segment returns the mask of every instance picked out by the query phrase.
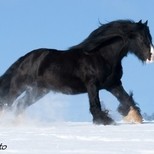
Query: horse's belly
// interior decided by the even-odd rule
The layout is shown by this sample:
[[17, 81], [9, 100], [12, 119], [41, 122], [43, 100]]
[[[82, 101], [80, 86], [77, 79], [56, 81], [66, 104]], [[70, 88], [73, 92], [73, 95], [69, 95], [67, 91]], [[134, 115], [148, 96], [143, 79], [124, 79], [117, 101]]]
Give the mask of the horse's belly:
[[58, 87], [60, 92], [67, 94], [76, 94], [85, 93], [86, 91], [86, 89], [83, 83], [78, 81], [70, 81], [69, 83], [65, 84], [62, 83], [60, 87]]
[[59, 92], [66, 94], [77, 94], [84, 93], [86, 92], [86, 88], [84, 84], [84, 83], [77, 79], [71, 78], [68, 79], [67, 77], [66, 81], [64, 77], [59, 79], [58, 80], [58, 76], [56, 79], [52, 80], [49, 81], [51, 82], [47, 82], [49, 87], [50, 87], [51, 90]]

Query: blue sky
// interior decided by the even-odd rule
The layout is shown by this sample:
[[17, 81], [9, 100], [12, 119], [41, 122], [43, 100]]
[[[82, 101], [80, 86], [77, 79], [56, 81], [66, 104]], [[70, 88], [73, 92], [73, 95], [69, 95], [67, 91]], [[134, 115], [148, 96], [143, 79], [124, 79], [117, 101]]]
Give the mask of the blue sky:
[[[148, 20], [148, 23], [152, 36], [154, 36], [154, 20], [153, 11], [154, 1], [152, 0], [145, 1], [133, 0], [68, 0], [0, 0], [0, 74], [2, 75], [11, 64], [21, 56], [34, 49], [42, 47], [50, 48], [65, 49], [79, 43], [88, 36], [90, 32], [99, 27], [99, 21], [103, 23], [118, 19], [131, 19], [137, 21], [141, 19], [144, 21]], [[124, 75], [122, 79], [124, 87], [128, 91], [134, 91], [134, 98], [141, 108], [142, 112], [150, 113], [154, 112], [154, 82], [153, 84], [154, 76], [154, 64], [144, 65], [133, 55], [130, 55], [123, 60]], [[86, 120], [90, 120], [88, 101], [85, 95], [80, 95], [78, 96], [69, 96], [69, 105], [67, 105], [68, 113], [71, 115], [72, 119], [79, 120], [83, 119]], [[101, 100], [112, 110], [116, 110], [118, 103], [114, 97], [105, 91], [104, 90], [100, 92]], [[64, 99], [68, 100], [68, 96]]]

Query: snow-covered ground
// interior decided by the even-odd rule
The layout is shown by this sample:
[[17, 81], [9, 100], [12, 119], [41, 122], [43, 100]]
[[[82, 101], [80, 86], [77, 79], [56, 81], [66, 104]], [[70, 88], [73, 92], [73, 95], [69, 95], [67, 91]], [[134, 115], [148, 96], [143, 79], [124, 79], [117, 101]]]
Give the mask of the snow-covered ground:
[[48, 123], [29, 121], [26, 119], [21, 122], [20, 124], [15, 122], [2, 124], [0, 127], [0, 139], [1, 147], [7, 145], [7, 148], [4, 150], [0, 150], [0, 154], [46, 154], [154, 154], [154, 123], [150, 122], [144, 122], [144, 124], [137, 124], [139, 125], [131, 124], [127, 124], [119, 123], [113, 126], [94, 125], [89, 122], [54, 122]]
[[[79, 103], [75, 104], [69, 97], [65, 97], [61, 95], [56, 96], [49, 96], [45, 98], [41, 101], [30, 107], [26, 112], [24, 117], [18, 120], [15, 118], [13, 113], [8, 113], [1, 115], [0, 124], [0, 154], [154, 154], [154, 122], [144, 122], [144, 124], [125, 124], [121, 122], [117, 122], [117, 125], [107, 126], [99, 125], [95, 125], [90, 122], [84, 122], [92, 119], [87, 107], [87, 104], [84, 105], [84, 102], [88, 102], [87, 97], [83, 95], [82, 100], [80, 104], [80, 99], [76, 97]], [[111, 110], [111, 114], [116, 121], [120, 120], [117, 113]], [[65, 122], [67, 121], [73, 121], [71, 122]], [[72, 103], [72, 107], [70, 106]], [[76, 116], [80, 118], [74, 117]], [[69, 108], [71, 111], [70, 113]]]

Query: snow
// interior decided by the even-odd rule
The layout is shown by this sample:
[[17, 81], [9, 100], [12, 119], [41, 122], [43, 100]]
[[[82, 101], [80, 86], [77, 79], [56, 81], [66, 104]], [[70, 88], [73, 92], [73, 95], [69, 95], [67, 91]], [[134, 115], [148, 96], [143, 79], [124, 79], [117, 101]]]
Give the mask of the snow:
[[[92, 119], [88, 110], [86, 104], [82, 103], [77, 104], [73, 104], [71, 99], [62, 95], [54, 96], [53, 95], [45, 98], [33, 105], [26, 111], [24, 116], [22, 116], [17, 119], [13, 113], [6, 113], [1, 115], [0, 122], [0, 154], [154, 154], [154, 122], [145, 122], [142, 124], [133, 124], [123, 123], [117, 113], [112, 110], [111, 109], [110, 113], [113, 119], [117, 121], [117, 125], [111, 125], [107, 126], [101, 125], [96, 125], [85, 119]], [[69, 102], [74, 105], [71, 109], [75, 108], [70, 112], [69, 110], [70, 106]], [[2, 150], [2, 146], [7, 146], [6, 150]], [[86, 101], [86, 94], [83, 99], [82, 102]], [[76, 115], [81, 117], [77, 118], [72, 118], [76, 116]], [[76, 121], [82, 119], [84, 120], [79, 122]], [[89, 114], [89, 118], [85, 116]]]
[[7, 150], [0, 150], [0, 154], [43, 154], [103, 154], [154, 154], [154, 122], [144, 122], [144, 124], [130, 124], [118, 123], [117, 125], [107, 126], [99, 125], [95, 125], [90, 122], [53, 122], [49, 123], [34, 121], [29, 119], [25, 119], [20, 123], [16, 123], [14, 120], [10, 123], [3, 123], [0, 127], [0, 141], [3, 145], [7, 145]]

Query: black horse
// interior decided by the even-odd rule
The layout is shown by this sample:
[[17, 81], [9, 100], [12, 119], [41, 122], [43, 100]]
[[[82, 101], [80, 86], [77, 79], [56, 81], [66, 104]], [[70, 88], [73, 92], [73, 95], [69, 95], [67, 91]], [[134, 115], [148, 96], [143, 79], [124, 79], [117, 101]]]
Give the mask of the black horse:
[[[128, 20], [118, 20], [105, 24], [101, 25], [98, 29], [94, 30], [82, 43], [72, 47], [65, 51], [61, 51], [53, 49], [47, 49], [45, 48], [34, 50], [17, 60], [0, 78], [0, 103], [1, 109], [12, 109], [15, 103], [17, 112], [20, 113], [27, 107], [36, 102], [50, 91], [61, 92], [67, 94], [73, 94], [88, 93], [90, 105], [90, 111], [93, 117], [93, 122], [97, 124], [112, 124], [113, 120], [108, 115], [108, 110], [102, 110], [99, 97], [99, 90], [104, 89], [110, 92], [119, 100], [120, 104], [118, 110], [124, 117], [128, 115], [130, 108], [134, 109], [141, 118], [140, 110], [134, 101], [131, 94], [127, 94], [122, 85], [121, 81], [122, 73], [123, 75], [121, 62], [122, 58], [128, 54], [128, 52], [133, 53], [142, 61], [153, 62], [153, 50], [152, 39], [146, 22], [142, 24], [142, 21], [136, 22]], [[22, 93], [23, 95], [19, 98]]]

